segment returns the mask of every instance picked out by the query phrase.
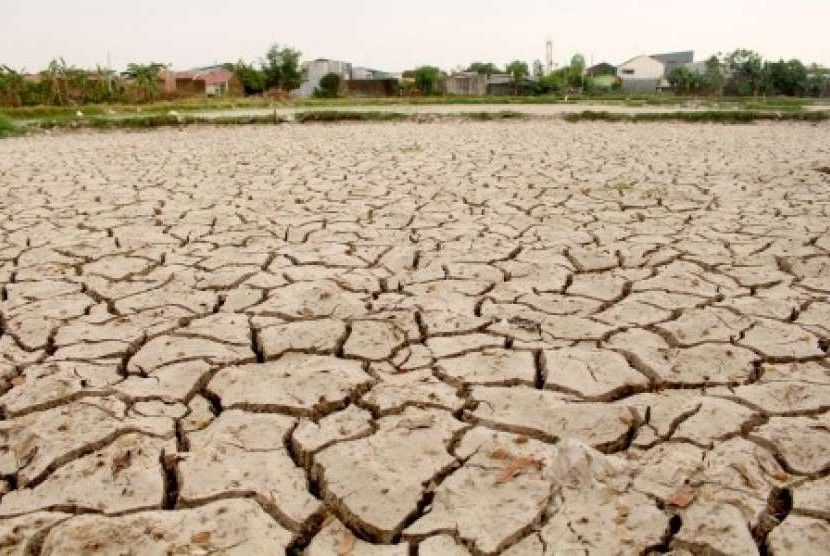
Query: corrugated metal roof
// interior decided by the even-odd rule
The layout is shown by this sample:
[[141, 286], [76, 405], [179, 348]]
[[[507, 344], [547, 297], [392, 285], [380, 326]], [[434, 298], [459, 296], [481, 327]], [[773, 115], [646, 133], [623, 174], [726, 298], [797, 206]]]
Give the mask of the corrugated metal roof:
[[681, 51], [677, 52], [658, 54], [652, 54], [651, 57], [656, 59], [664, 64], [684, 64], [693, 62], [694, 56], [694, 51]]

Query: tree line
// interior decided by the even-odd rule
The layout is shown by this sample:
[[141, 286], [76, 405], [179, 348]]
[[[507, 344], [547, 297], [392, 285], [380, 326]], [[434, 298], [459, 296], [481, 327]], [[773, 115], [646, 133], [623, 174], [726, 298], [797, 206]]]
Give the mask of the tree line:
[[814, 97], [830, 95], [830, 70], [816, 66], [808, 67], [798, 59], [772, 61], [764, 60], [759, 53], [746, 49], [738, 49], [730, 53], [712, 56], [705, 62], [703, 71], [697, 71], [686, 66], [677, 67], [670, 72], [667, 78], [676, 94], [693, 95], [757, 96], [763, 95], [774, 96], [810, 96]]
[[[57, 58], [33, 77], [4, 65], [0, 65], [0, 106], [61, 105], [120, 102], [141, 102], [157, 100], [162, 92], [160, 73], [167, 65], [155, 62], [130, 64], [119, 74], [108, 68], [99, 67], [90, 71], [67, 64], [63, 58]], [[700, 67], [683, 66], [673, 69], [666, 77], [674, 92], [681, 95], [772, 96], [830, 96], [830, 70], [815, 66], [808, 67], [799, 60], [766, 61], [753, 50], [738, 49], [730, 53], [713, 56]], [[492, 62], [474, 62], [462, 69], [491, 77], [496, 74], [508, 74], [515, 95], [557, 95], [574, 93], [595, 94], [620, 88], [619, 78], [601, 81], [588, 74], [584, 56], [576, 53], [567, 66], [546, 73], [540, 60], [535, 60], [531, 66], [518, 59], [501, 66]], [[250, 63], [242, 59], [223, 66], [234, 73], [247, 95], [254, 95], [277, 89], [288, 92], [299, 88], [302, 82], [301, 51], [273, 44], [259, 60]], [[440, 83], [445, 74], [437, 66], [425, 65], [416, 69], [402, 85], [404, 93], [440, 94]], [[339, 76], [331, 75], [324, 79], [315, 94], [325, 97], [337, 96], [340, 85]]]

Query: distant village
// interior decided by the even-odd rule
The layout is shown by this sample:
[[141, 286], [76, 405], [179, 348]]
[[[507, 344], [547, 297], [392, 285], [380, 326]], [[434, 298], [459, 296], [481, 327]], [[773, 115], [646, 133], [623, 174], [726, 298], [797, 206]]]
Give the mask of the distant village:
[[130, 64], [126, 71], [119, 73], [107, 68], [84, 70], [69, 65], [62, 59], [53, 60], [45, 70], [28, 75], [0, 64], [0, 106], [17, 106], [41, 104], [66, 105], [105, 102], [133, 102], [194, 97], [262, 96], [280, 99], [322, 97], [383, 97], [437, 95], [477, 96], [560, 95], [601, 95], [605, 93], [637, 94], [830, 96], [830, 71], [816, 64], [806, 65], [797, 60], [764, 61], [757, 52], [740, 49], [728, 54], [697, 61], [693, 50], [637, 55], [617, 65], [605, 62], [587, 66], [583, 56], [575, 55], [568, 66], [554, 69], [551, 46], [549, 42], [547, 64], [515, 61], [502, 68], [492, 63], [475, 62], [466, 68], [445, 72], [434, 66], [426, 66], [402, 72], [379, 70], [339, 60], [322, 58], [300, 62], [300, 52], [274, 45], [258, 63], [227, 63], [178, 71], [165, 64]]

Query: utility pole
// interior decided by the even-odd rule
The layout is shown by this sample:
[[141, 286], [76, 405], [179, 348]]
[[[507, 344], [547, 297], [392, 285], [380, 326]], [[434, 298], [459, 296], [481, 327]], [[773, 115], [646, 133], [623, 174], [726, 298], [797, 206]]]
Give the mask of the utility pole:
[[108, 49], [107, 54], [107, 73], [106, 71], [107, 89], [110, 94], [112, 91], [112, 74], [111, 57], [111, 53]]
[[549, 74], [553, 72], [553, 43], [551, 39], [548, 39], [546, 46], [546, 73]]

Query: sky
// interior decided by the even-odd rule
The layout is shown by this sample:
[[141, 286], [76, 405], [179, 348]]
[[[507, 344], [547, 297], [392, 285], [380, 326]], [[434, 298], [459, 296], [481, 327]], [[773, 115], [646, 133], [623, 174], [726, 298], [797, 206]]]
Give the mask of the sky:
[[331, 58], [388, 71], [400, 71], [427, 64], [450, 70], [476, 61], [492, 61], [502, 65], [512, 60], [545, 60], [546, 40], [553, 40], [555, 63], [566, 65], [573, 53], [583, 53], [587, 62], [620, 64], [635, 55], [694, 49], [696, 60], [740, 47], [758, 50], [766, 59], [793, 58], [830, 67], [830, 0], [406, 0], [130, 0], [0, 0], [0, 64], [36, 72], [60, 55], [71, 65], [89, 68], [107, 64], [108, 52], [114, 69], [122, 69], [130, 62], [162, 62], [183, 69], [243, 59], [256, 61], [273, 42], [301, 50], [304, 59]]

